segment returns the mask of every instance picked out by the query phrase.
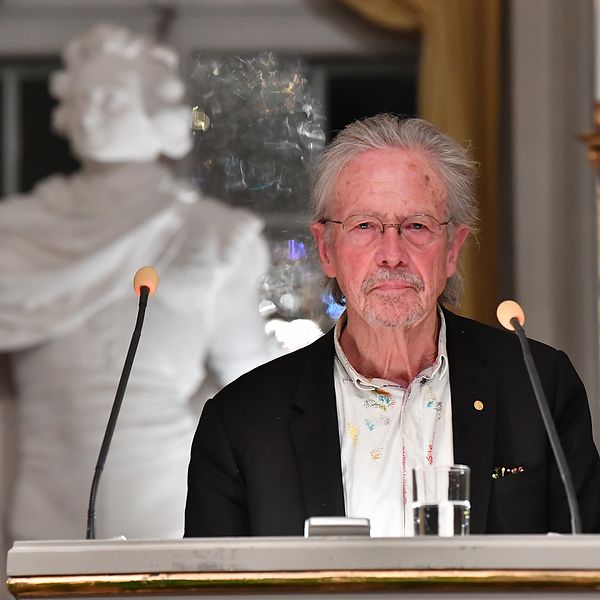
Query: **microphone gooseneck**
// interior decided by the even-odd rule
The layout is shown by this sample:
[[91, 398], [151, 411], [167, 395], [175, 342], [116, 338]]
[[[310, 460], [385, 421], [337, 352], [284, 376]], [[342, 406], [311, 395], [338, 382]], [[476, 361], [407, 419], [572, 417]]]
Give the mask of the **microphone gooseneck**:
[[500, 322], [505, 328], [514, 330], [518, 337], [521, 347], [525, 363], [543, 421], [558, 468], [565, 491], [570, 513], [571, 530], [572, 534], [581, 533], [581, 523], [579, 510], [569, 467], [564, 454], [541, 382], [539, 375], [532, 356], [528, 339], [522, 326], [524, 322], [524, 315], [520, 306], [515, 301], [504, 301], [498, 308], [497, 314]]
[[[95, 539], [95, 506], [98, 487], [113, 435], [125, 392], [141, 334], [148, 298], [155, 290], [158, 283], [158, 278], [155, 271], [150, 267], [145, 267], [137, 271], [134, 281], [134, 287], [140, 298], [136, 322], [115, 396], [96, 464], [89, 497], [87, 521], [86, 539]], [[148, 269], [154, 274], [148, 281]], [[145, 279], [140, 280], [139, 274], [143, 272]]]

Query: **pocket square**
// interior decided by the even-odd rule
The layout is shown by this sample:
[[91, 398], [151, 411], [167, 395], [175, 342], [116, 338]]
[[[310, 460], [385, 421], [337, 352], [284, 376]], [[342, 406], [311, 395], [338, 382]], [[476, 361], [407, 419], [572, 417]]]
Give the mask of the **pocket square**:
[[492, 479], [499, 479], [507, 476], [519, 474], [524, 472], [525, 470], [523, 466], [508, 467], [500, 466], [495, 466], [491, 475]]

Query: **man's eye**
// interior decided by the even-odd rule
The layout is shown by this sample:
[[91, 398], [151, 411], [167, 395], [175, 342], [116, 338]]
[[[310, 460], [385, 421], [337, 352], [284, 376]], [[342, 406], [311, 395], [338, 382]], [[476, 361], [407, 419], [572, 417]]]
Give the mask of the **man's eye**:
[[362, 221], [355, 226], [355, 229], [362, 230], [371, 230], [376, 229], [376, 225], [374, 222], [370, 221]]
[[408, 231], [419, 232], [424, 232], [429, 231], [429, 230], [428, 226], [424, 223], [417, 221], [413, 221], [415, 222], [410, 222], [405, 224], [404, 229]]

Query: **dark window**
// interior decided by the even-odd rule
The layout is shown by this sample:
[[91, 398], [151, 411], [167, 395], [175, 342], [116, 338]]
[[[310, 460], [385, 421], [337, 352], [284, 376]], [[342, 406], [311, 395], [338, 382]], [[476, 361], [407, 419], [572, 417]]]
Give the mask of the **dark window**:
[[69, 173], [75, 170], [78, 164], [71, 154], [67, 141], [51, 132], [51, 112], [56, 103], [48, 91], [48, 80], [50, 73], [59, 67], [58, 59], [31, 59], [4, 60], [0, 62], [0, 113], [2, 117], [1, 129], [2, 137], [0, 160], [1, 169], [3, 174], [1, 196], [21, 192], [28, 192], [40, 180], [53, 173]]
[[331, 140], [337, 132], [353, 121], [384, 112], [388, 112], [407, 117], [417, 116], [416, 96], [418, 71], [418, 49], [416, 45], [412, 50], [400, 56], [379, 56], [348, 58], [323, 58], [309, 60], [309, 68], [322, 80], [323, 94], [323, 101], [327, 118], [327, 141]]
[[71, 154], [67, 140], [54, 134], [51, 129], [51, 112], [57, 102], [50, 96], [48, 89], [48, 83], [46, 78], [25, 77], [21, 84], [21, 105], [22, 109], [20, 124], [22, 135], [22, 158], [19, 181], [21, 190], [26, 191], [30, 190], [36, 182], [51, 174], [72, 172], [77, 168], [78, 164]]

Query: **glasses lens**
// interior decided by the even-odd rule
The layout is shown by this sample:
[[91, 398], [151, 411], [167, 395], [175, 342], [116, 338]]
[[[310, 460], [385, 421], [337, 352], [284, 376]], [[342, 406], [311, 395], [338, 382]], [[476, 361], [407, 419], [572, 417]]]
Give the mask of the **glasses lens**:
[[390, 224], [384, 225], [380, 219], [372, 215], [358, 214], [349, 217], [341, 224], [342, 230], [349, 242], [355, 246], [366, 246], [381, 239], [385, 228], [390, 227], [399, 228], [402, 238], [407, 242], [417, 247], [423, 247], [431, 243], [440, 235], [441, 225], [434, 217], [427, 215], [414, 215], [407, 217], [399, 224]]
[[437, 237], [441, 229], [440, 223], [433, 217], [426, 215], [414, 215], [406, 218], [401, 225], [402, 236], [408, 242], [419, 247], [428, 245]]
[[351, 216], [344, 221], [342, 225], [342, 229], [346, 235], [351, 244], [357, 246], [365, 246], [373, 242], [381, 237], [381, 233], [383, 229], [383, 224], [378, 218], [370, 215], [359, 214]]

